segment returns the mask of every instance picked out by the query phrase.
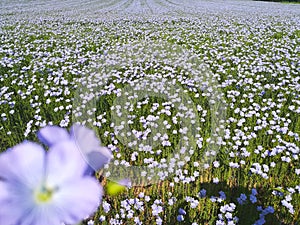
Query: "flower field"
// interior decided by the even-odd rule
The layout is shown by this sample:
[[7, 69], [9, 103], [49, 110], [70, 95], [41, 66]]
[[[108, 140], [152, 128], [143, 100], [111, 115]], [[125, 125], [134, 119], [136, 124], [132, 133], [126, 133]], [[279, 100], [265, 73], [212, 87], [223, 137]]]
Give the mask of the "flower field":
[[[97, 178], [106, 191], [96, 212], [86, 217], [82, 224], [188, 224], [196, 225], [215, 224], [247, 224], [295, 225], [300, 224], [300, 25], [300, 5], [250, 1], [186, 0], [111, 0], [12, 1], [4, 0], [0, 4], [0, 151], [4, 152], [24, 140], [39, 141], [35, 133], [47, 125], [55, 125], [68, 129], [76, 122], [94, 130], [101, 140], [102, 145], [110, 149], [114, 158], [102, 169], [96, 172]], [[123, 179], [130, 179], [131, 186], [117, 193], [109, 191], [108, 186]], [[0, 208], [0, 225], [2, 213]]]

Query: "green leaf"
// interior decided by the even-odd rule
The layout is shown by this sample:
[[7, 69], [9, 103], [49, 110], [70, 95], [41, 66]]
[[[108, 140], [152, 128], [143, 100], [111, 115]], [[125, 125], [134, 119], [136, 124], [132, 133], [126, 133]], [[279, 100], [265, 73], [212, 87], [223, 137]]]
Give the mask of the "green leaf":
[[126, 187], [115, 182], [111, 182], [111, 181], [107, 183], [106, 186], [106, 191], [108, 195], [113, 196], [114, 196], [121, 193], [122, 192], [126, 190]]

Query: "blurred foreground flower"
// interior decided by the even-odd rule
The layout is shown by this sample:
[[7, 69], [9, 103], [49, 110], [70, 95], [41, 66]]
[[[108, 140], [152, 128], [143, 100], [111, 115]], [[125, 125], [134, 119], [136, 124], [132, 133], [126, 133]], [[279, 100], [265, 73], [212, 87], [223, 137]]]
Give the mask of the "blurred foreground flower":
[[87, 166], [80, 152], [76, 150], [75, 142], [61, 139], [53, 144], [54, 139], [51, 139], [52, 143], [47, 153], [40, 145], [30, 142], [24, 142], [8, 150], [0, 155], [0, 224], [11, 225], [49, 225], [74, 224], [79, 222], [95, 211], [100, 203], [103, 191], [101, 186], [94, 177], [84, 176]]
[[89, 166], [86, 172], [91, 173], [100, 169], [112, 159], [112, 154], [108, 148], [102, 147], [100, 141], [93, 130], [77, 124], [75, 124], [71, 127], [70, 134], [66, 129], [56, 126], [47, 126], [41, 129], [38, 133], [38, 138], [45, 144], [49, 146], [54, 146], [62, 141], [72, 141], [77, 145], [77, 150], [81, 152], [82, 156], [87, 162]]

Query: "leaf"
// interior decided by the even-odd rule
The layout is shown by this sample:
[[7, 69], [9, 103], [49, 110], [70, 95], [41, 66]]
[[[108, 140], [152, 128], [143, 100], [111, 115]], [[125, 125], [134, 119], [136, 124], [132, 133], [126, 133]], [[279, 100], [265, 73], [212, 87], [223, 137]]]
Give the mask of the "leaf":
[[106, 191], [108, 195], [113, 196], [114, 196], [121, 193], [122, 192], [126, 190], [126, 187], [125, 186], [118, 184], [120, 183], [112, 182], [111, 181], [107, 183], [106, 187]]

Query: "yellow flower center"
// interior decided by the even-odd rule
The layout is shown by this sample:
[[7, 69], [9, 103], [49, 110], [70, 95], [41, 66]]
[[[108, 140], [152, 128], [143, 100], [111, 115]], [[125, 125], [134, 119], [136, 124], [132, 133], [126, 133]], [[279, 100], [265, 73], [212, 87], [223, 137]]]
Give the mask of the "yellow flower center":
[[37, 203], [45, 203], [50, 201], [53, 195], [54, 191], [55, 190], [46, 187], [42, 187], [40, 190], [39, 189], [35, 195], [35, 199]]

